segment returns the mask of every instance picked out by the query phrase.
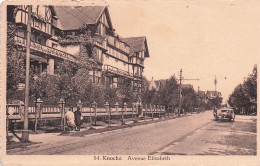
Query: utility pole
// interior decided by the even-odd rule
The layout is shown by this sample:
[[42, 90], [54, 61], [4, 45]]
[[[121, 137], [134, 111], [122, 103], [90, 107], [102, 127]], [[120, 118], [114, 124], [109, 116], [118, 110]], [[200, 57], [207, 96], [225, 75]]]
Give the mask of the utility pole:
[[184, 79], [184, 77], [182, 77], [182, 68], [180, 71], [179, 77], [180, 75], [179, 82], [180, 80], [179, 93], [179, 106], [178, 115], [180, 115], [181, 106], [182, 104], [181, 99], [182, 101], [181, 97], [182, 99], [182, 93], [181, 95], [182, 91], [182, 81], [187, 80], [192, 80], [199, 81], [199, 79]]
[[216, 91], [217, 82], [216, 75], [215, 76], [214, 82], [215, 86], [215, 94], [217, 90]]
[[182, 75], [182, 68], [180, 71], [180, 77], [179, 82], [180, 80], [179, 91], [179, 105], [178, 116], [180, 116], [181, 104], [181, 100], [182, 94], [181, 96], [182, 86], [182, 78], [183, 80]]
[[22, 132], [22, 140], [25, 142], [29, 141], [29, 137], [28, 122], [28, 115], [29, 97], [29, 79], [30, 61], [30, 43], [31, 31], [31, 18], [32, 6], [30, 5], [28, 5], [28, 18], [27, 27], [26, 50], [26, 72], [25, 89], [25, 100], [24, 117], [24, 130]]

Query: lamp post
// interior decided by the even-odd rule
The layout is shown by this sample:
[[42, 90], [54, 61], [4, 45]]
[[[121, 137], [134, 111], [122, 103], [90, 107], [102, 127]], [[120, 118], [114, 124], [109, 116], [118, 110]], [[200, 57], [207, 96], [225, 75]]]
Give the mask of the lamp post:
[[157, 106], [159, 107], [159, 119], [161, 119], [161, 115], [162, 107], [161, 105]]
[[108, 127], [110, 127], [110, 112], [109, 109], [110, 111], [109, 107], [109, 103], [107, 101], [104, 105], [108, 114]]
[[[94, 118], [95, 127], [96, 125], [96, 121], [97, 117], [96, 113], [97, 114], [96, 110], [96, 106], [97, 106], [96, 102], [94, 101], [92, 105], [92, 106], [94, 110], [94, 116], [95, 120]], [[92, 122], [91, 121], [91, 123], [92, 123]]]
[[150, 106], [150, 110], [152, 114], [152, 121], [153, 119], [153, 109], [151, 103]]
[[146, 119], [147, 108], [147, 104], [145, 104], [145, 108], [144, 117]]
[[156, 107], [157, 106], [153, 105], [153, 109], [156, 116], [157, 109], [156, 111]]
[[65, 101], [62, 97], [59, 102], [58, 101], [59, 106], [61, 109], [61, 117], [62, 115], [61, 122], [62, 130], [65, 131], [65, 110], [64, 112]]
[[43, 101], [39, 98], [35, 101], [34, 100], [35, 106], [35, 133], [37, 131], [37, 127], [38, 117], [41, 109], [41, 105]]
[[9, 140], [8, 132], [9, 126], [9, 117], [8, 119], [9, 112], [8, 105], [6, 105], [6, 118], [7, 116], [6, 123], [6, 138], [8, 142]]
[[124, 125], [125, 124], [124, 119], [124, 111], [126, 111], [127, 106], [126, 101], [123, 105], [122, 112], [122, 125]]
[[90, 104], [90, 114], [89, 112], [90, 118], [89, 117], [90, 122], [90, 129], [92, 126], [92, 112], [93, 104]]
[[143, 116], [143, 105], [140, 101], [140, 110], [141, 114], [140, 112], [142, 118]]
[[37, 107], [38, 109], [37, 102], [38, 99], [37, 94], [37, 89], [36, 85], [37, 83], [36, 82], [38, 78], [37, 74], [36, 76], [35, 74], [33, 78], [35, 82], [34, 85], [36, 86], [34, 87], [35, 91], [35, 102], [34, 100], [35, 106], [35, 133], [37, 129]]
[[132, 104], [132, 120], [134, 117], [134, 110], [136, 103], [134, 101]]
[[165, 111], [164, 106], [161, 106], [162, 108], [163, 117], [165, 118]]
[[30, 46], [31, 40], [30, 42], [31, 34], [31, 19], [32, 5], [28, 5], [28, 13], [27, 30], [26, 47], [26, 69], [25, 86], [25, 100], [24, 117], [24, 128], [22, 132], [22, 141], [25, 142], [29, 141], [29, 136], [28, 123], [29, 119], [28, 116], [29, 98], [29, 83], [30, 61]]
[[119, 103], [117, 102], [115, 103], [116, 113], [118, 113]]

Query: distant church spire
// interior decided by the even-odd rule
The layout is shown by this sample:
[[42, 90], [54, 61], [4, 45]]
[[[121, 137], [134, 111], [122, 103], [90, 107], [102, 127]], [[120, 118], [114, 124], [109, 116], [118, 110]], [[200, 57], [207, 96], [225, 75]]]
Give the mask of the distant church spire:
[[154, 88], [157, 92], [158, 90], [158, 88], [156, 84], [153, 79], [153, 76], [149, 86], [149, 91], [152, 91]]

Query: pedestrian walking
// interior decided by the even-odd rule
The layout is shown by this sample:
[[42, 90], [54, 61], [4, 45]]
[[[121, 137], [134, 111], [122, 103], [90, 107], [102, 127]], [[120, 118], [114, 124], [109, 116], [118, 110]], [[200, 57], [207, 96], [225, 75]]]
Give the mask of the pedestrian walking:
[[76, 131], [80, 131], [81, 119], [82, 113], [81, 115], [80, 107], [77, 107], [77, 109], [74, 113], [75, 118], [76, 130]]
[[71, 130], [72, 130], [75, 125], [75, 119], [74, 114], [72, 108], [70, 108], [68, 112], [65, 114], [67, 125], [70, 131]]

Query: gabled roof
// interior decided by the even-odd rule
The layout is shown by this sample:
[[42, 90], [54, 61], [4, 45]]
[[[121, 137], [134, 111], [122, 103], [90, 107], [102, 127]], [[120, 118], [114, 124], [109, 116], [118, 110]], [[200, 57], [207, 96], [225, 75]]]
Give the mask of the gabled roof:
[[159, 89], [165, 87], [166, 83], [166, 79], [162, 79], [160, 80], [156, 80], [154, 81], [156, 85]]
[[[58, 24], [60, 29], [65, 30], [73, 30], [81, 28], [83, 24], [96, 24], [98, 21], [102, 13], [106, 10], [106, 12], [108, 12], [107, 7], [103, 6], [53, 6], [54, 9], [58, 19]], [[110, 26], [112, 26], [112, 25], [110, 21]], [[110, 16], [108, 16], [109, 18], [110, 20]]]
[[144, 36], [141, 37], [135, 37], [123, 38], [121, 39], [122, 41], [128, 43], [126, 44], [130, 45], [130, 54], [135, 53], [133, 52], [138, 52], [142, 51], [143, 46], [145, 45], [147, 52], [146, 50], [146, 55], [144, 56], [149, 57], [149, 53], [147, 44], [146, 37]]

